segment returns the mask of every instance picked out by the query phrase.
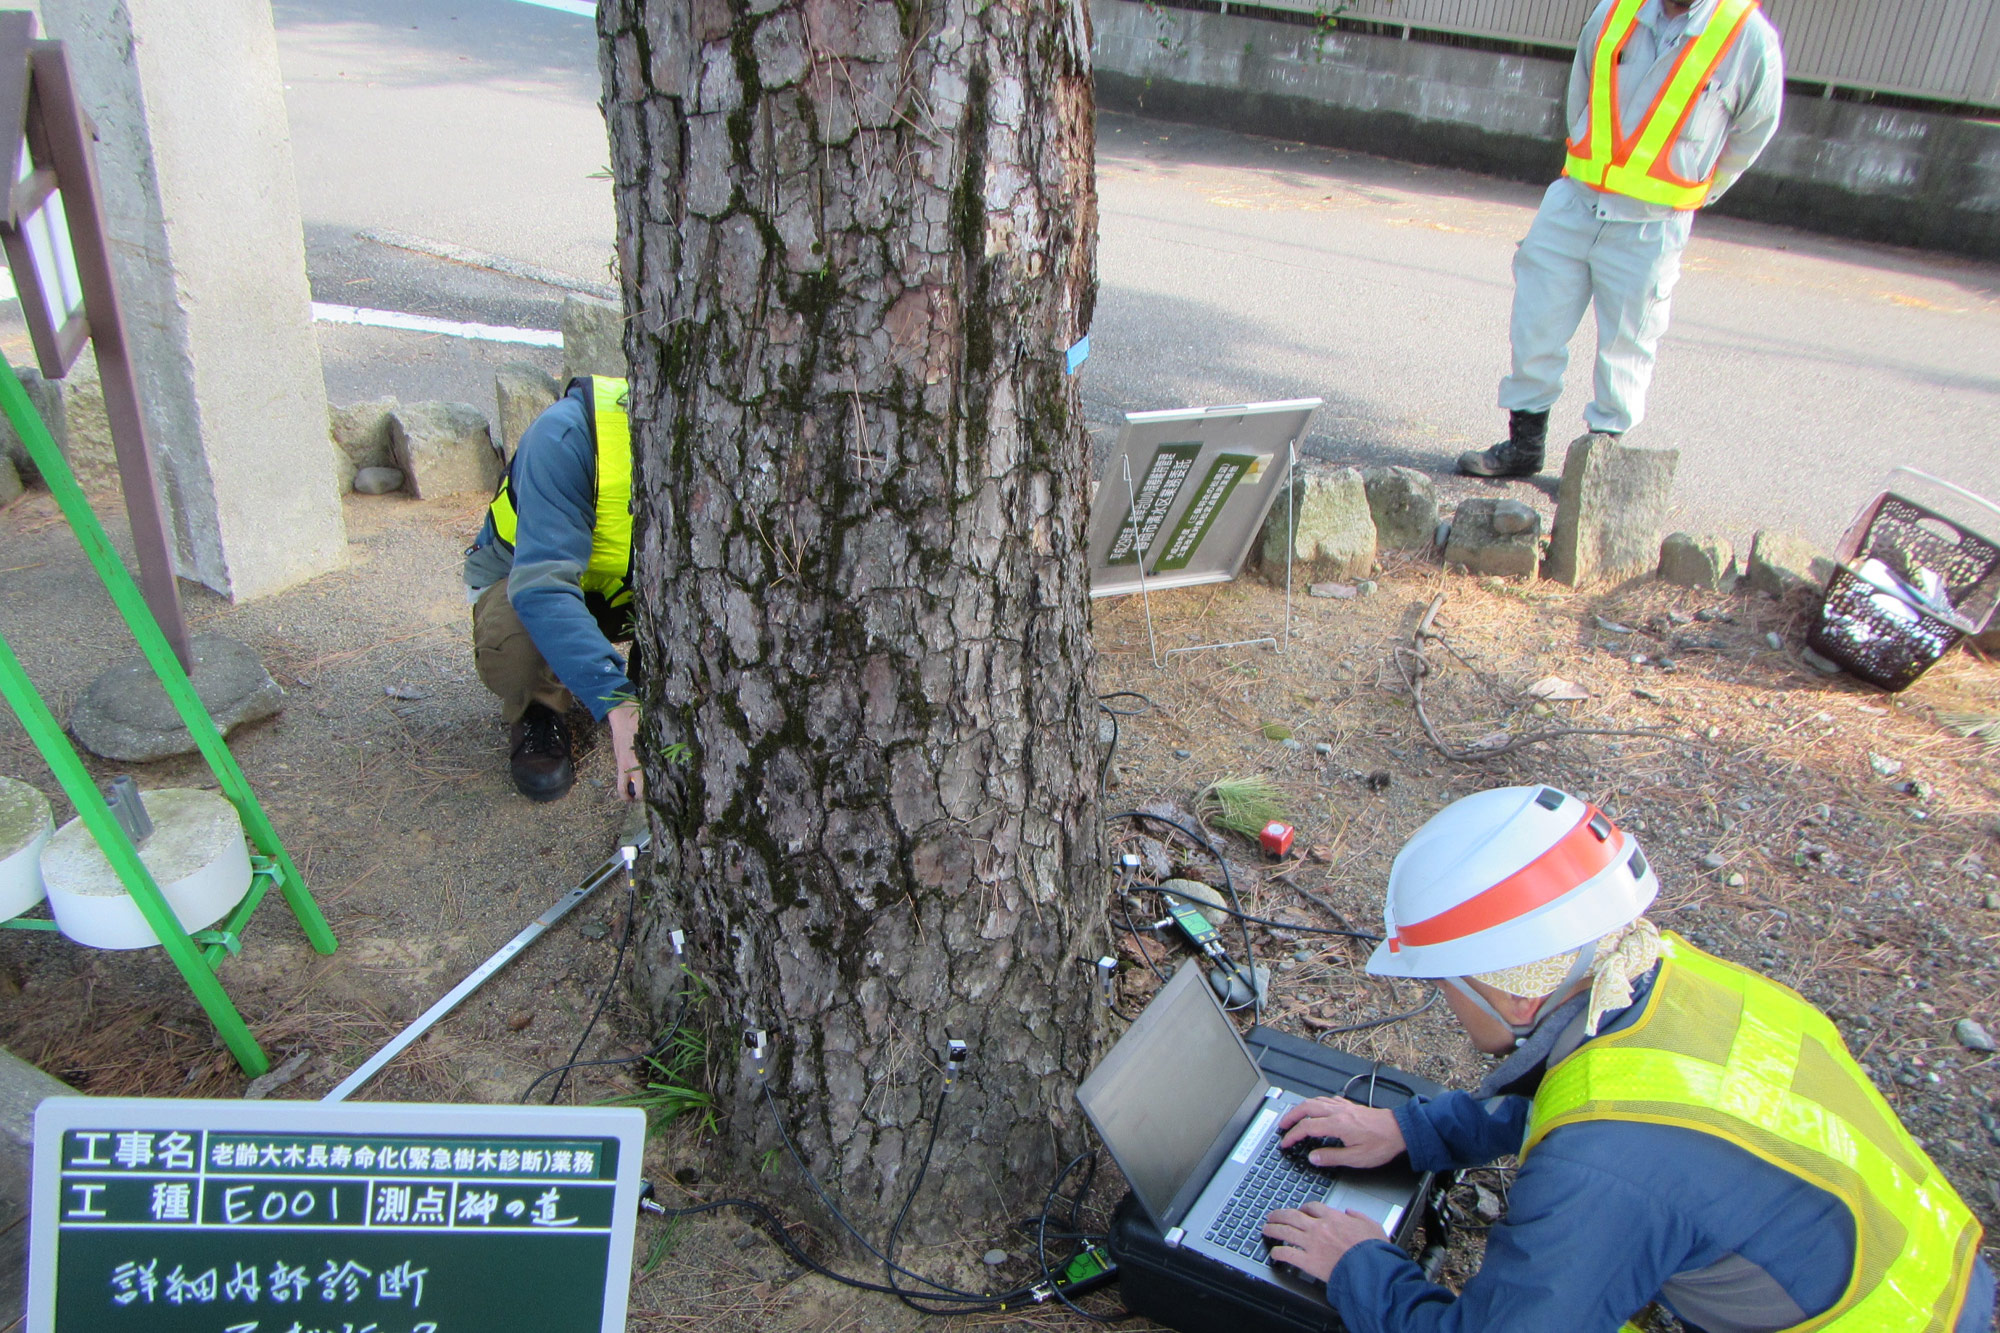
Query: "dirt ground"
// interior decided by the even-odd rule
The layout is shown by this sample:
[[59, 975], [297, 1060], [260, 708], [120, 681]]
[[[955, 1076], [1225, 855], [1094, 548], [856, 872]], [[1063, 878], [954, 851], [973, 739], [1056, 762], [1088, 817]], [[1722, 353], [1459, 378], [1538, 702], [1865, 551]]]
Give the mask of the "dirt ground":
[[[2000, 774], [1991, 751], [1940, 724], [1939, 713], [2000, 714], [2000, 666], [1957, 652], [1901, 697], [1812, 673], [1797, 658], [1801, 617], [1761, 597], [1698, 595], [1649, 585], [1598, 595], [1459, 577], [1391, 556], [1371, 597], [1296, 602], [1286, 652], [1250, 648], [1177, 655], [1156, 669], [1136, 598], [1096, 605], [1101, 691], [1137, 690], [1151, 706], [1121, 720], [1108, 812], [1163, 801], [1191, 811], [1197, 789], [1223, 775], [1265, 775], [1280, 785], [1304, 855], [1277, 866], [1240, 838], [1227, 846], [1249, 912], [1333, 925], [1315, 897], [1368, 930], [1396, 847], [1444, 802], [1489, 785], [1546, 781], [1595, 800], [1640, 838], [1665, 887], [1654, 917], [1699, 944], [1793, 985], [1834, 1017], [1885, 1093], [1991, 1230], [2000, 1219], [2000, 1066], [1953, 1038], [1960, 1017], [2000, 1029], [1993, 940], [2000, 925]], [[289, 694], [285, 712], [230, 742], [341, 940], [335, 955], [314, 955], [277, 898], [263, 906], [221, 978], [276, 1063], [310, 1050], [303, 1073], [274, 1096], [316, 1098], [606, 856], [624, 817], [599, 746], [566, 801], [535, 807], [511, 792], [498, 713], [472, 674], [457, 564], [477, 503], [348, 497], [349, 565], [291, 592], [238, 608], [190, 590], [190, 620], [249, 642]], [[49, 934], [0, 931], [0, 1043], [88, 1093], [238, 1097], [246, 1083], [160, 952], [94, 953]], [[613, 961], [623, 904], [608, 888], [520, 958], [361, 1094], [391, 1100], [509, 1101], [569, 1054]], [[741, 1217], [642, 1225], [631, 1329], [902, 1329], [926, 1322], [886, 1298], [803, 1276]], [[33, 493], [0, 512], [0, 627], [59, 715], [130, 644], [47, 494]], [[1275, 970], [1269, 1022], [1301, 1035], [1409, 1009], [1423, 993], [1363, 977], [1361, 945], [1260, 929], [1253, 953]], [[1160, 649], [1285, 631], [1283, 595], [1250, 581], [1153, 598]], [[1396, 662], [1438, 594], [1427, 711], [1448, 744], [1563, 725], [1640, 734], [1564, 738], [1484, 763], [1449, 763], [1426, 741]], [[1438, 1005], [1415, 1018], [1331, 1041], [1449, 1084], [1470, 1085], [1482, 1067]], [[912, 1267], [1005, 1286], [1027, 1276], [1028, 1238], [1011, 1232], [905, 1256]], [[704, 1177], [701, 1149], [685, 1126], [658, 1139], [651, 1164], [671, 1203], [744, 1187]], [[645, 1021], [620, 987], [585, 1055], [608, 1056], [646, 1044]], [[0, 718], [0, 771], [37, 783], [69, 812], [18, 724]], [[617, 1066], [581, 1072], [566, 1099], [598, 1101], [634, 1086]], [[1082, 1328], [1075, 1317], [1043, 1308], [961, 1321], [991, 1327]], [[1153, 984], [1135, 945], [1122, 946], [1121, 1008], [1136, 1010]], [[142, 766], [142, 787], [209, 783], [198, 759]], [[1585, 688], [1587, 700], [1538, 705], [1523, 687], [1552, 674]], [[1196, 877], [1213, 878], [1210, 860], [1181, 841], [1168, 854]], [[1117, 1187], [1105, 1171], [1085, 1216], [1101, 1224]], [[977, 1254], [1003, 1248], [1008, 1263], [983, 1273]], [[1459, 1277], [1477, 1263], [1476, 1243], [1453, 1255]], [[1136, 846], [1129, 821], [1111, 823], [1118, 846]], [[825, 1218], [796, 1218], [805, 1244]]]

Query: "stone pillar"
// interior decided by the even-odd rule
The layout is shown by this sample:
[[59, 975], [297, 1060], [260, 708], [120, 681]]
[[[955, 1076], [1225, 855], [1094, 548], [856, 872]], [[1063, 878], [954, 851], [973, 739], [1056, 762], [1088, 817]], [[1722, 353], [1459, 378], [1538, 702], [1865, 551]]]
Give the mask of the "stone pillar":
[[303, 232], [271, 10], [263, 0], [41, 0], [46, 35], [65, 42], [82, 98], [99, 131], [98, 157], [115, 272], [157, 468], [176, 538], [178, 572], [238, 600], [274, 593], [337, 566], [345, 556], [345, 534], [328, 438], [328, 410], [304, 264]]

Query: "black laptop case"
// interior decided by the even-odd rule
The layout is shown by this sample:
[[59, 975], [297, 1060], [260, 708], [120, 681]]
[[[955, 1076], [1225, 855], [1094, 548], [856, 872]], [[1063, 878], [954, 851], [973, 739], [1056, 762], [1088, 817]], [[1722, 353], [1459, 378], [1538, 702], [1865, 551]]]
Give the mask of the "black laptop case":
[[[1193, 1251], [1169, 1247], [1129, 1192], [1114, 1212], [1108, 1246], [1119, 1267], [1121, 1296], [1129, 1310], [1185, 1333], [1341, 1333], [1343, 1324], [1320, 1295], [1306, 1295], [1276, 1283], [1261, 1283]], [[1445, 1090], [1434, 1082], [1278, 1031], [1256, 1027], [1244, 1038], [1254, 1058], [1272, 1082], [1297, 1092], [1348, 1097], [1392, 1109], [1415, 1096], [1439, 1096]], [[1393, 1240], [1407, 1247], [1421, 1222], [1435, 1179], [1423, 1174], [1414, 1204], [1406, 1210]], [[1375, 1093], [1368, 1097], [1372, 1073]]]

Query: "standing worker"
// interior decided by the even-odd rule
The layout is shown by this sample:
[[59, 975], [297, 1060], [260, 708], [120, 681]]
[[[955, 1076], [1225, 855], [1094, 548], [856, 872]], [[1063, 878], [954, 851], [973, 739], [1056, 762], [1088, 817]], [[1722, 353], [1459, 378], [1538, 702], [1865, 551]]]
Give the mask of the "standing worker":
[[1434, 980], [1476, 1048], [1505, 1058], [1478, 1089], [1381, 1110], [1330, 1097], [1300, 1103], [1281, 1119], [1287, 1145], [1312, 1135], [1340, 1140], [1310, 1152], [1315, 1165], [1367, 1168], [1406, 1153], [1414, 1169], [1441, 1172], [1520, 1155], [1505, 1219], [1489, 1230], [1483, 1263], [1458, 1296], [1432, 1283], [1371, 1219], [1315, 1202], [1268, 1218], [1272, 1257], [1320, 1280], [1349, 1333], [1611, 1333], [1655, 1299], [1702, 1333], [1966, 1333], [1992, 1329], [1994, 1278], [1979, 1253], [1981, 1227], [1849, 1054], [1834, 1024], [1792, 990], [1661, 933], [1643, 915], [1659, 886], [1638, 844], [1587, 803], [1549, 787], [1492, 790], [1456, 801], [1419, 829], [1394, 860], [1385, 909], [1385, 940], [1367, 964], [1372, 974]]
[[1460, 455], [1460, 472], [1487, 477], [1530, 476], [1543, 467], [1549, 413], [1560, 396], [1570, 342], [1588, 305], [1596, 308], [1598, 332], [1594, 396], [1583, 414], [1590, 433], [1618, 436], [1640, 421], [1694, 209], [1717, 200], [1759, 156], [1778, 128], [1784, 85], [1779, 36], [1752, 0], [1602, 0], [1584, 27], [1572, 71], [1567, 102], [1569, 134], [1564, 174], [1550, 186], [1514, 260], [1515, 294], [1511, 319], [1512, 373], [1500, 382], [1499, 406], [1509, 412], [1509, 439], [1491, 448]]
[[634, 746], [639, 713], [623, 657], [612, 644], [631, 638], [632, 460], [625, 379], [588, 375], [570, 380], [564, 395], [524, 431], [503, 482], [464, 564], [464, 578], [473, 609], [475, 664], [482, 683], [500, 699], [511, 730], [510, 773], [518, 790], [533, 801], [552, 801], [566, 794], [574, 782], [574, 755], [565, 714], [577, 700], [611, 730], [618, 793], [629, 802], [644, 794]]

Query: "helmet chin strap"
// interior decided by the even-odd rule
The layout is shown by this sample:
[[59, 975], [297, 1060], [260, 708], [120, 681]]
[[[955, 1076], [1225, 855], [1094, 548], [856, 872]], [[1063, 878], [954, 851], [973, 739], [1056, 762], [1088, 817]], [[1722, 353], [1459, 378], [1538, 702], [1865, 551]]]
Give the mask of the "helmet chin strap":
[[[1499, 1013], [1495, 1007], [1463, 978], [1449, 977], [1439, 979], [1463, 995], [1512, 1034], [1516, 1048], [1523, 1046], [1536, 1031], [1561, 1004], [1544, 1004], [1533, 1019], [1525, 1024], [1513, 1023]], [[1568, 973], [1555, 989], [1549, 993], [1550, 997], [1564, 996], [1580, 980], [1586, 976], [1594, 959], [1595, 941], [1580, 950]]]

